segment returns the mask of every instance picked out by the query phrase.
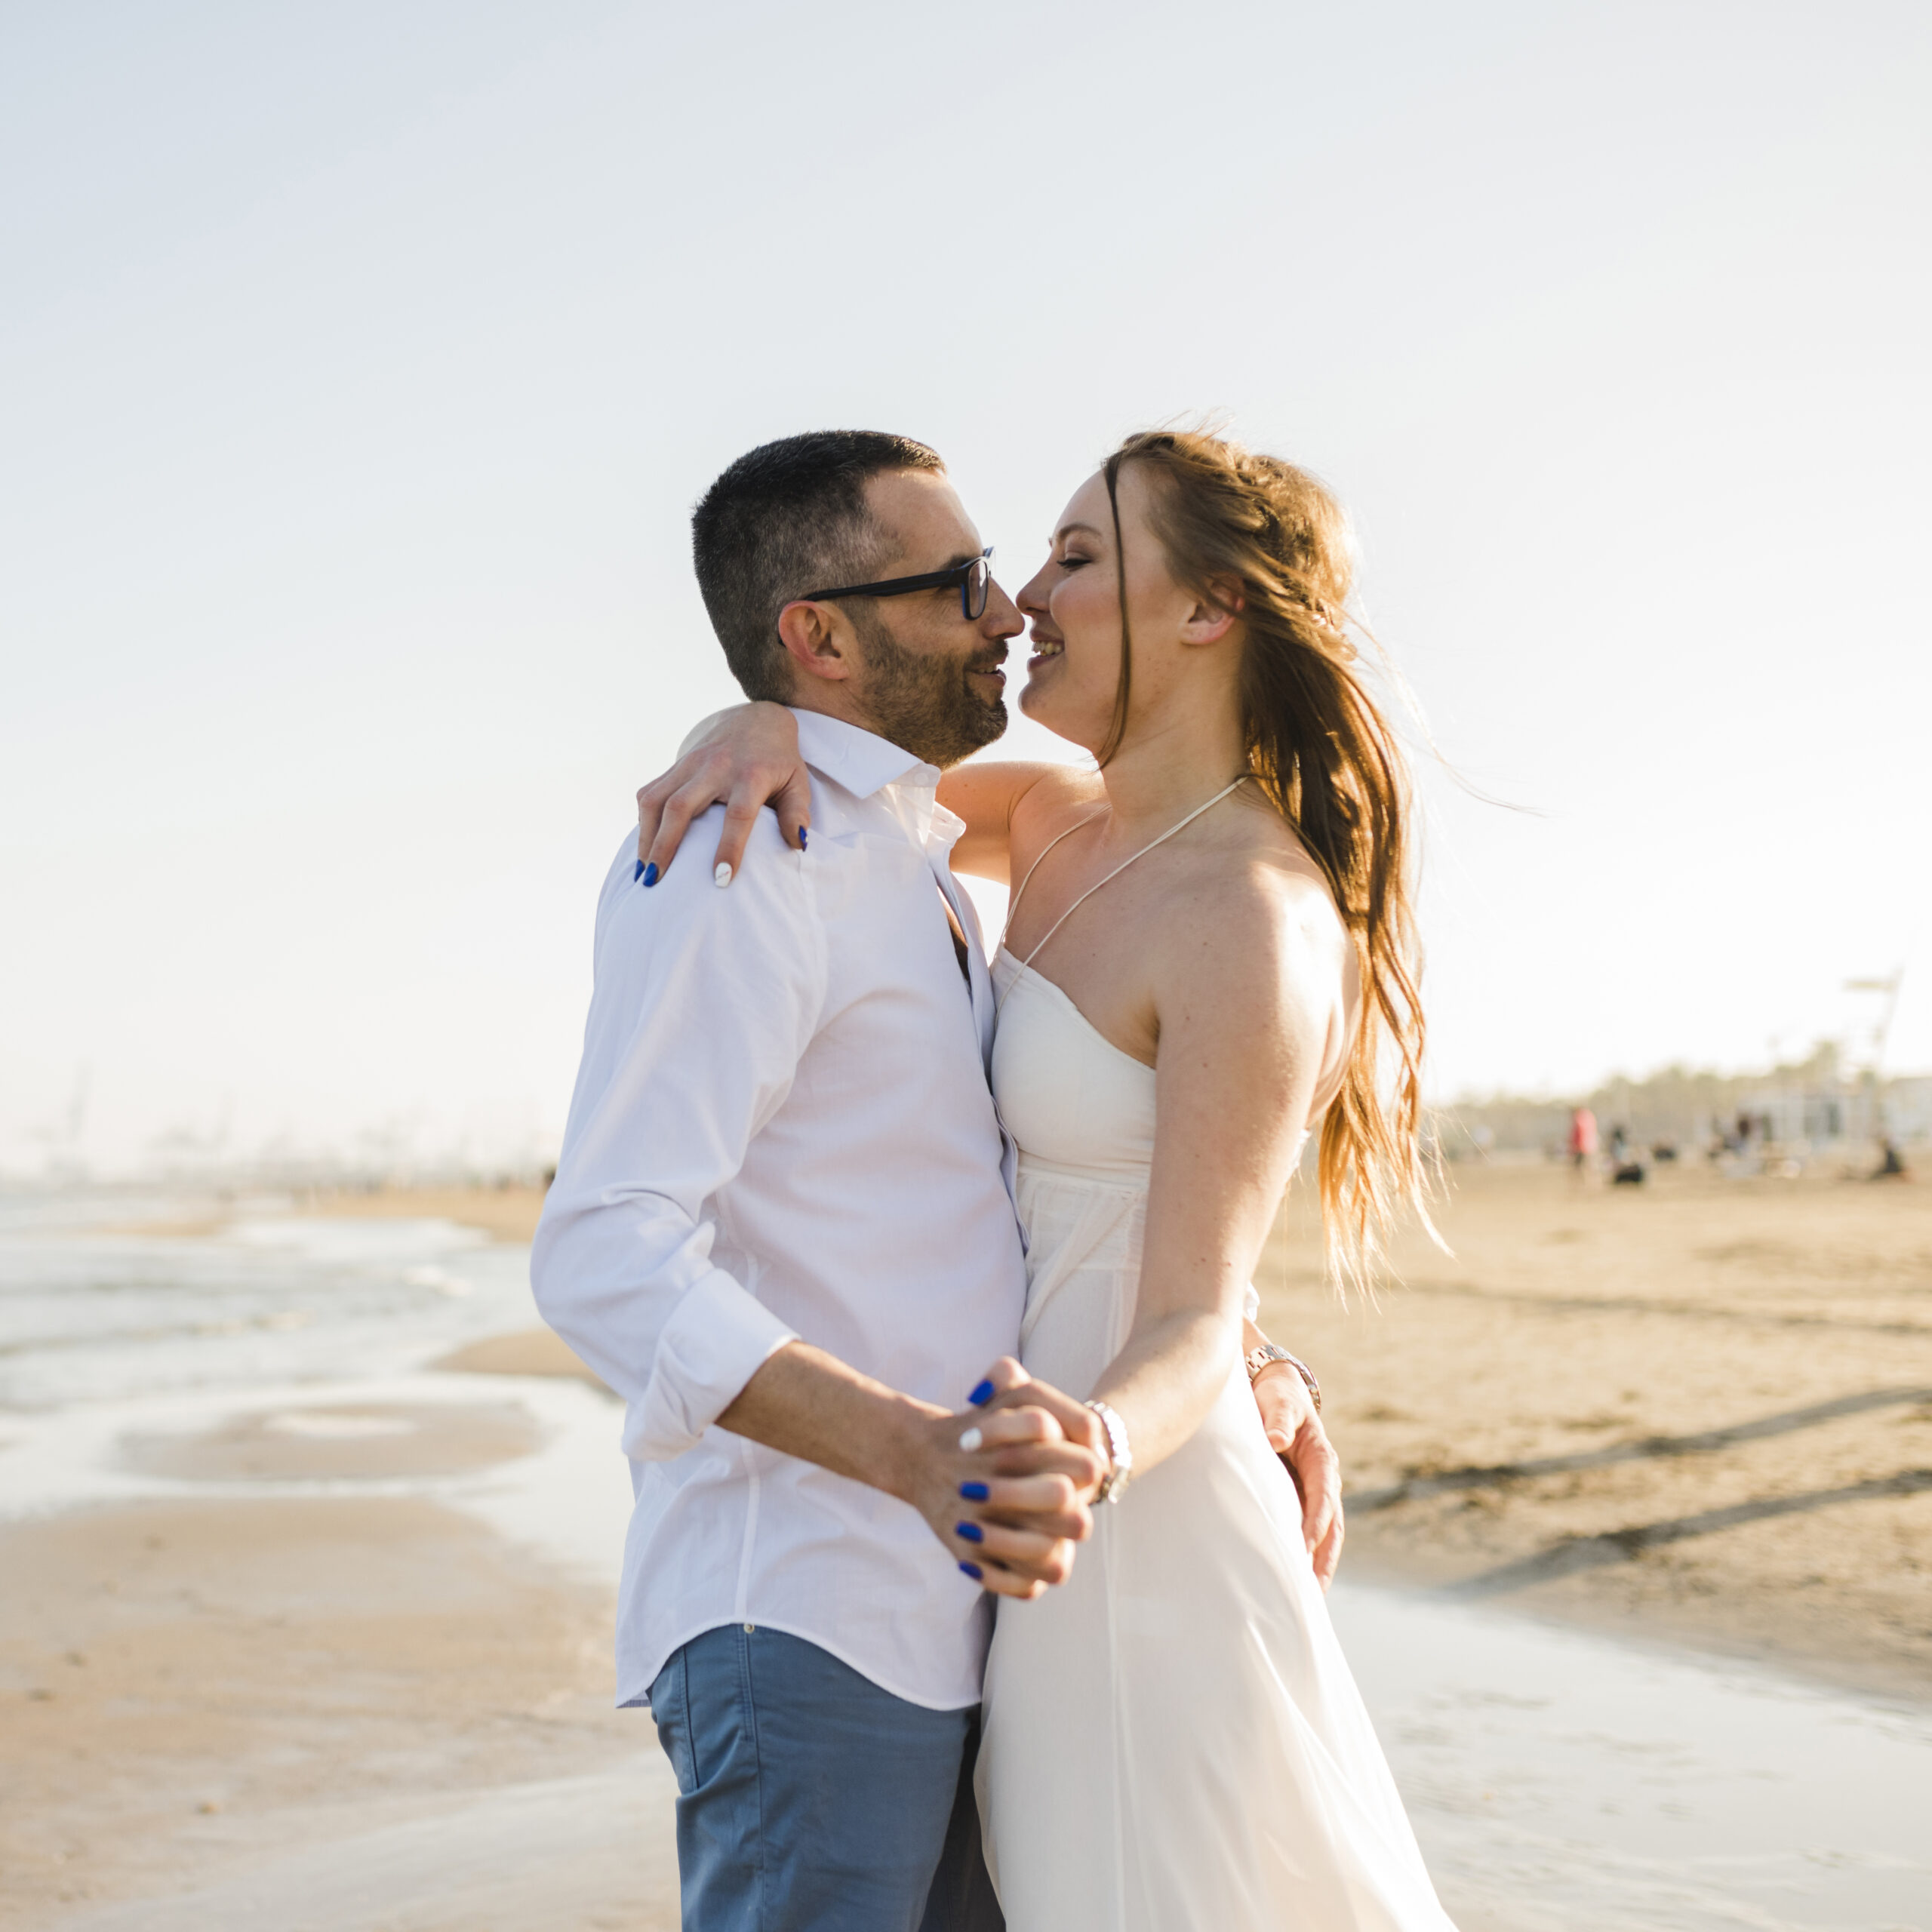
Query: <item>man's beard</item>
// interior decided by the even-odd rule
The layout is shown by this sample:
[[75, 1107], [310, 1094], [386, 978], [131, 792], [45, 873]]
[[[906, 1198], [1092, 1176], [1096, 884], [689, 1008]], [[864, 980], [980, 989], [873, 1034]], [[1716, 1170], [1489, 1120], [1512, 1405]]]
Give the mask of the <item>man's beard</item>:
[[1004, 734], [1008, 714], [1003, 698], [985, 699], [970, 687], [969, 670], [990, 668], [1004, 660], [1004, 648], [983, 648], [970, 656], [933, 655], [913, 652], [899, 645], [876, 619], [856, 625], [868, 678], [865, 700], [877, 734], [939, 769], [947, 769]]

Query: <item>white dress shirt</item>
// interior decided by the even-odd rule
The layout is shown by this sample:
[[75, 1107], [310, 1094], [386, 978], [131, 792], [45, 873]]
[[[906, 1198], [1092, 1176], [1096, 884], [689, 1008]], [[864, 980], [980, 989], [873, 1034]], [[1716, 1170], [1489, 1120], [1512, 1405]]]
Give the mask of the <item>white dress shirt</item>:
[[[636, 1501], [626, 1548], [618, 1620], [618, 1700], [639, 1703], [669, 1654], [704, 1630], [739, 1622], [769, 1626], [818, 1644], [894, 1694], [934, 1709], [977, 1703], [990, 1617], [986, 1601], [909, 1504], [718, 1428], [715, 1420], [773, 1352], [798, 1337], [904, 1393], [955, 1409], [995, 1357], [1015, 1350], [1025, 1297], [1024, 1254], [1011, 1198], [1011, 1163], [986, 1083], [994, 1003], [974, 910], [946, 866], [962, 823], [936, 802], [938, 773], [877, 736], [816, 713], [797, 712], [801, 749], [814, 779], [809, 851], [794, 853], [762, 812], [736, 881], [719, 891], [709, 875], [721, 808], [694, 825], [675, 866], [652, 889], [634, 879], [634, 836], [617, 857], [597, 909], [594, 992], [562, 1151], [533, 1247], [532, 1281], [544, 1317], [623, 1399]], [[962, 979], [946, 903], [968, 937], [970, 983]]]

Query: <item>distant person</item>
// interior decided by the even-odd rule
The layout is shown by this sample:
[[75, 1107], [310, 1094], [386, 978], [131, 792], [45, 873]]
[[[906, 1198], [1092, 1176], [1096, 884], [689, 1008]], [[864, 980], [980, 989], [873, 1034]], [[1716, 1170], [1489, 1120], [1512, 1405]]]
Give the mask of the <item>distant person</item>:
[[[1324, 1925], [1431, 1929], [1445, 1925], [1327, 1623], [1321, 1591], [1340, 1549], [1337, 1477], [1307, 1372], [1244, 1318], [1242, 1293], [1311, 1112], [1367, 1064], [1349, 1052], [1353, 947], [1312, 865], [1255, 780], [1229, 786], [1220, 731], [1239, 718], [1227, 687], [1209, 743], [1169, 746], [1174, 795], [1217, 812], [1168, 848], [1190, 869], [1189, 915], [1221, 931], [1214, 974], [1297, 995], [1260, 1048], [1232, 993], [1171, 1016], [1187, 1124], [1155, 1155], [1152, 1071], [1058, 1011], [1043, 980], [994, 1042], [996, 1000], [971, 903], [949, 869], [961, 805], [980, 822], [965, 847], [985, 865], [1001, 841], [966, 792], [1022, 768], [953, 765], [1004, 728], [1001, 663], [1023, 625], [934, 453], [895, 436], [832, 432], [764, 446], [724, 471], [694, 518], [700, 585], [731, 666], [786, 741], [786, 834], [753, 803], [725, 815], [724, 869], [620, 855], [601, 893], [585, 1053], [531, 1266], [545, 1316], [622, 1397], [635, 1497], [617, 1623], [620, 1701], [649, 1704], [675, 1771], [685, 1927], [965, 1932], [997, 1926], [972, 1781], [992, 1604], [1084, 1586], [1057, 1630], [1118, 1682], [1161, 1747], [1136, 1761], [1171, 1883], [1257, 1887], [1256, 1898], [1346, 1897]], [[1107, 1755], [1108, 1703], [1063, 1719], [1091, 1681], [1077, 1672], [1005, 1700], [995, 1722], [1023, 1740], [995, 1789], [1029, 1810], [999, 1841], [1016, 1929], [1115, 1923], [1105, 1834], [1128, 1763]], [[1105, 1180], [1017, 1171], [987, 1081], [1029, 1140], [1054, 1088], [1020, 1088], [1012, 1054], [1029, 1039], [1099, 1095], [1061, 1131], [1101, 1137]], [[1133, 471], [1122, 492], [1151, 665], [1185, 679], [1231, 678], [1248, 646], [1189, 651]], [[1221, 1770], [1247, 1776], [1257, 1817], [1226, 1872], [1195, 1829]], [[1044, 1309], [1041, 1264], [1067, 1250], [1061, 1216], [1077, 1201], [1115, 1213], [1113, 1231]], [[1107, 684], [1109, 620], [1057, 599], [1077, 692]], [[1189, 1635], [1148, 1669], [1149, 1627], [1095, 1621], [1119, 1586]], [[1131, 1273], [1146, 1204], [1143, 1328], [1101, 1377]], [[1097, 1498], [1118, 1496], [1140, 1482], [1091, 1564], [1074, 1558]], [[1094, 1915], [1063, 1917], [1026, 1901], [1071, 1872]], [[1180, 926], [1132, 938], [1125, 959], [1164, 972]], [[1329, 1155], [1341, 1174], [1377, 1177], [1357, 1141], [1361, 1112]], [[1042, 781], [1015, 828], [1076, 802]], [[1252, 648], [1300, 659], [1314, 643], [1270, 630]], [[1161, 1923], [1254, 1924], [1214, 1905]], [[1372, 1116], [1405, 1148], [1414, 1114]], [[1276, 1759], [1297, 1738], [1323, 1767]], [[1202, 1459], [1230, 1484], [1200, 1494]], [[1238, 1618], [1240, 1642], [1207, 1644]]]
[[[1098, 768], [973, 763], [939, 779], [937, 823], [965, 866], [1016, 883], [1006, 938], [992, 969], [1001, 1008], [991, 1069], [1000, 1115], [1018, 1142], [1016, 1201], [1026, 1234], [1024, 1371], [1087, 1398], [1104, 1423], [1107, 1503], [1066, 1583], [1032, 1604], [1002, 1598], [989, 1662], [980, 1783], [987, 1855], [1012, 1932], [1450, 1932], [1332, 1628], [1289, 1482], [1257, 1420], [1241, 1358], [1247, 1282], [1310, 1130], [1320, 1126], [1321, 1192], [1338, 1266], [1359, 1260], [1388, 1209], [1419, 1190], [1419, 1013], [1407, 878], [1407, 801], [1398, 743], [1352, 666], [1343, 623], [1352, 566], [1340, 506], [1305, 472], [1211, 436], [1164, 431], [1131, 438], [1075, 493], [1018, 606], [1032, 621], [1026, 713], [1093, 753]], [[935, 497], [912, 541], [785, 607], [792, 706], [755, 705], [642, 795], [646, 808], [732, 801], [719, 875], [761, 881], [754, 913], [728, 917], [738, 943], [806, 947], [784, 906], [843, 898], [857, 850], [870, 872], [888, 863], [855, 844], [831, 787], [803, 852], [765, 835], [744, 860], [740, 812], [775, 797], [793, 812], [830, 711], [877, 734], [910, 731], [921, 692], [937, 706], [1003, 655], [985, 633], [956, 644], [958, 592], [937, 588], [980, 552], [971, 526]], [[925, 1091], [917, 1059], [870, 1060], [841, 1041], [836, 1078]], [[686, 902], [715, 894], [703, 863], [681, 868]], [[990, 1408], [1041, 1400], [1023, 1380]], [[1399, 1070], [1393, 1097], [1377, 1076], [1385, 1055]]]
[[1881, 1164], [1871, 1178], [1875, 1179], [1900, 1178], [1906, 1177], [1907, 1171], [1900, 1152], [1894, 1140], [1888, 1134], [1882, 1140], [1882, 1157]]
[[1586, 1106], [1579, 1106], [1572, 1111], [1567, 1144], [1573, 1168], [1580, 1174], [1583, 1172], [1598, 1152], [1598, 1129], [1594, 1112]]

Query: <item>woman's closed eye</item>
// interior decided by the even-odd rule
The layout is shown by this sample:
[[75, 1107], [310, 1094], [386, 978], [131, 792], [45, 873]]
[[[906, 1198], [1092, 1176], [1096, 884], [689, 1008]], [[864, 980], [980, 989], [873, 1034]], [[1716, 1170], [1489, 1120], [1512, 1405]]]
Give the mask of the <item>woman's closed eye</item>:
[[1083, 555], [1069, 552], [1060, 560], [1060, 568], [1066, 569], [1077, 568], [1091, 562], [1092, 559]]

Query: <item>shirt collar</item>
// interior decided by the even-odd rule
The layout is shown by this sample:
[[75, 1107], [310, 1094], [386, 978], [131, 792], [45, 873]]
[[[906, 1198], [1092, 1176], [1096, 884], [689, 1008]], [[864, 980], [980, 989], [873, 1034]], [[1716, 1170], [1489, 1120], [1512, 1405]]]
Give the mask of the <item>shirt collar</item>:
[[936, 768], [918, 759], [882, 737], [818, 712], [791, 708], [797, 724], [800, 749], [808, 765], [859, 798], [869, 798], [889, 785], [899, 782], [926, 789], [936, 788], [941, 774]]

